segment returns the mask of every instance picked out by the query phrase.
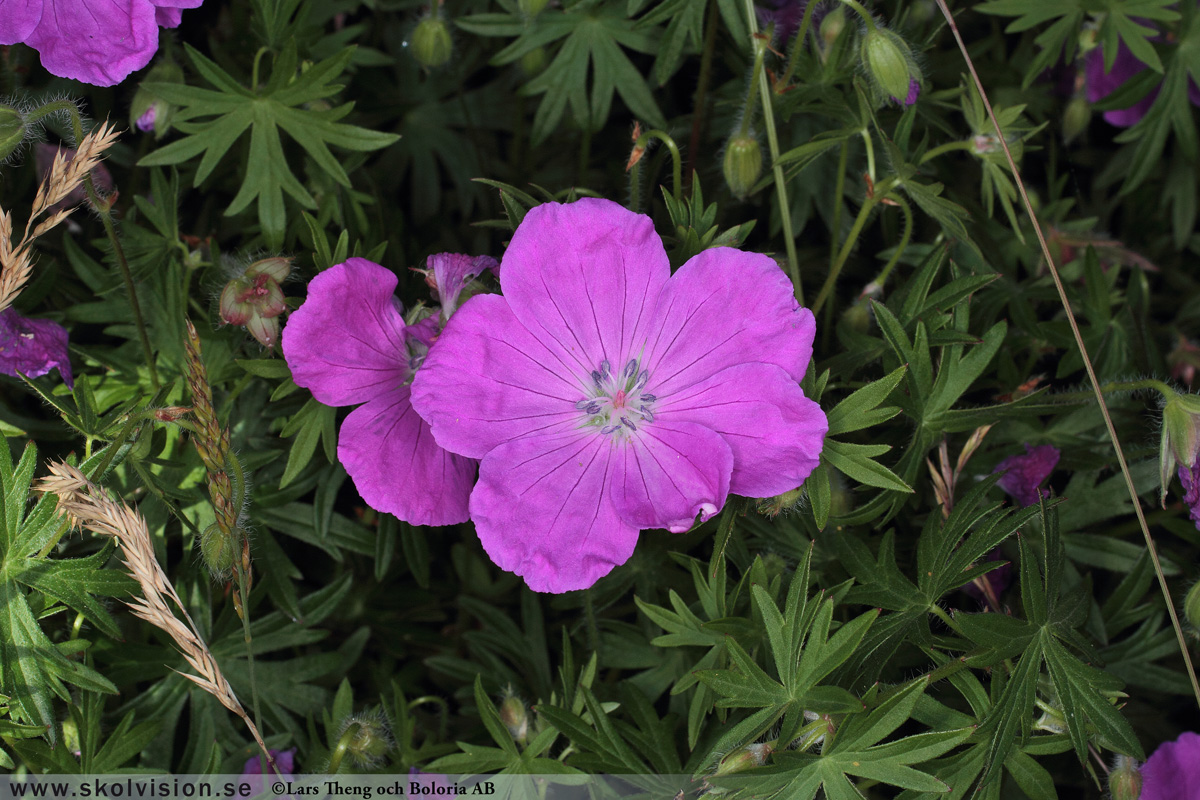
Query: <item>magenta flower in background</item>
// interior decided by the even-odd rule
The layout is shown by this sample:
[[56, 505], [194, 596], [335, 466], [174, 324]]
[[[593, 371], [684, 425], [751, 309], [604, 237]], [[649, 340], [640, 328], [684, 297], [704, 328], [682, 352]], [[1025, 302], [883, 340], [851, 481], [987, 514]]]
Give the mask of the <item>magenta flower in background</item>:
[[665, 528], [679, 533], [720, 510], [730, 492], [763, 498], [796, 488], [817, 465], [827, 426], [825, 414], [797, 386], [809, 363], [815, 327], [812, 313], [796, 304], [790, 282], [772, 258], [718, 247], [697, 255], [672, 275], [666, 253], [650, 219], [607, 200], [585, 199], [568, 205], [548, 204], [529, 210], [504, 255], [500, 277], [503, 294], [474, 296], [451, 318], [413, 382], [413, 406], [430, 425], [440, 446], [482, 462], [469, 507], [484, 549], [498, 566], [522, 576], [532, 590], [557, 593], [587, 587], [631, 556], [641, 528]]
[[1184, 502], [1188, 505], [1190, 518], [1196, 527], [1200, 530], [1200, 466], [1194, 465], [1179, 465], [1177, 474], [1185, 491]]
[[[1118, 89], [1126, 82], [1149, 67], [1135, 56], [1122, 41], [1118, 46], [1118, 50], [1110, 72], [1105, 70], [1103, 50], [1098, 47], [1089, 52], [1085, 58], [1086, 100], [1090, 103], [1098, 102]], [[1109, 124], [1119, 127], [1130, 127], [1141, 121], [1154, 103], [1161, 89], [1157, 87], [1131, 107], [1103, 112], [1104, 118]], [[1188, 94], [1190, 102], [1200, 107], [1200, 88], [1189, 77]]]
[[197, 8], [203, 0], [0, 0], [0, 45], [23, 43], [38, 51], [45, 69], [55, 75], [99, 86], [110, 86], [118, 83], [134, 71], [146, 66], [158, 49], [159, 27], [175, 27], [180, 24], [182, 9]]
[[440, 303], [443, 320], [448, 319], [457, 308], [459, 296], [464, 288], [487, 269], [498, 272], [499, 266], [496, 260], [489, 256], [471, 256], [453, 253], [440, 253], [428, 257], [425, 270], [415, 270], [424, 274], [434, 300]]
[[1057, 448], [1049, 445], [1032, 446], [1025, 443], [1026, 454], [1008, 457], [995, 466], [993, 473], [1006, 473], [999, 480], [997, 485], [1024, 507], [1038, 503], [1041, 496], [1046, 495], [1046, 490], [1039, 488], [1040, 484], [1048, 478], [1059, 460], [1060, 452]]
[[25, 318], [13, 308], [9, 307], [0, 313], [0, 373], [16, 377], [19, 373], [32, 378], [47, 374], [52, 369], [57, 369], [68, 388], [73, 388], [73, 377], [69, 360], [67, 331], [59, 324], [50, 320]]
[[[262, 793], [263, 789], [261, 776], [263, 772], [264, 760], [259, 753], [245, 761], [242, 776], [250, 779], [246, 782], [252, 787], [251, 796]], [[294, 759], [297, 749], [277, 750], [272, 748], [268, 750], [275, 763], [276, 768], [281, 775], [291, 775], [295, 773], [295, 766]], [[266, 774], [273, 774], [268, 764]]]
[[1139, 800], [1182, 800], [1200, 797], [1200, 734], [1185, 731], [1176, 741], [1162, 743], [1141, 768], [1142, 790]]
[[426, 424], [411, 407], [409, 386], [421, 358], [409, 351], [410, 337], [394, 294], [398, 281], [393, 272], [363, 258], [352, 258], [317, 275], [309, 285], [307, 300], [291, 315], [282, 335], [282, 349], [296, 384], [310, 389], [318, 401], [331, 406], [363, 404], [347, 416], [339, 432], [338, 456], [367, 505], [414, 524], [445, 525], [467, 521], [467, 502], [475, 472], [475, 462], [439, 448]]

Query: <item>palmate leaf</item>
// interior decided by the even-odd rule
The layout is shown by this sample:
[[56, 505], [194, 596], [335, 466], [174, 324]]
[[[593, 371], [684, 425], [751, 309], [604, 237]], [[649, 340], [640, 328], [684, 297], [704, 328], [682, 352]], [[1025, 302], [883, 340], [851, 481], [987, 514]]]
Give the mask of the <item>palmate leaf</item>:
[[[621, 47], [644, 53], [658, 52], [658, 29], [644, 29], [627, 17], [623, 4], [613, 3], [599, 6], [581, 1], [560, 12], [545, 11], [528, 27], [519, 14], [489, 14], [469, 16], [458, 21], [459, 27], [484, 36], [520, 36], [492, 59], [495, 64], [511, 63], [534, 49], [566, 37], [550, 65], [522, 89], [524, 94], [544, 96], [534, 117], [533, 141], [540, 144], [555, 129], [569, 105], [577, 125], [586, 131], [599, 130], [608, 118], [614, 92], [618, 93], [633, 114], [653, 127], [666, 127], [666, 120], [653, 97], [642, 73], [629, 59]], [[590, 93], [588, 84], [589, 64], [591, 75]]]
[[277, 59], [270, 79], [263, 87], [245, 88], [212, 61], [188, 45], [188, 55], [197, 70], [216, 90], [163, 82], [147, 82], [143, 87], [159, 98], [178, 107], [173, 120], [176, 127], [188, 135], [140, 159], [139, 166], [161, 166], [179, 164], [201, 156], [192, 185], [199, 186], [225, 158], [237, 140], [250, 130], [249, 152], [240, 189], [224, 213], [234, 216], [256, 200], [260, 225], [270, 248], [282, 247], [287, 221], [283, 192], [307, 209], [316, 209], [316, 202], [296, 176], [284, 153], [280, 129], [297, 142], [318, 167], [344, 188], [351, 186], [348, 175], [330, 151], [329, 144], [351, 151], [373, 151], [395, 142], [398, 136], [338, 122], [353, 110], [352, 102], [324, 110], [304, 106], [334, 95], [343, 87], [333, 83], [354, 55], [351, 47], [298, 73], [295, 43], [289, 42]]

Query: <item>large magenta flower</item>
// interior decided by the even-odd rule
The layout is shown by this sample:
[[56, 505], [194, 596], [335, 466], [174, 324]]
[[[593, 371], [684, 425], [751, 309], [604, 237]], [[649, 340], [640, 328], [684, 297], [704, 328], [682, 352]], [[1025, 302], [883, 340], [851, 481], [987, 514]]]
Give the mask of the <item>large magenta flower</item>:
[[1139, 800], [1182, 800], [1200, 797], [1200, 734], [1185, 731], [1177, 740], [1161, 744], [1141, 768], [1142, 790]]
[[159, 26], [174, 27], [180, 25], [182, 9], [197, 8], [203, 0], [0, 0], [0, 44], [9, 45], [23, 42], [39, 52], [43, 66], [53, 74], [100, 86], [111, 86], [121, 81], [132, 72], [147, 65], [158, 48]]
[[57, 368], [67, 388], [73, 388], [73, 380], [68, 351], [68, 333], [61, 325], [50, 320], [26, 318], [18, 313], [15, 308], [9, 307], [0, 313], [0, 373], [14, 376], [39, 377]]
[[310, 389], [317, 400], [332, 407], [364, 403], [346, 417], [339, 432], [338, 456], [367, 504], [413, 524], [444, 525], [467, 521], [467, 502], [475, 470], [474, 461], [444, 451], [434, 440], [428, 425], [412, 409], [409, 384], [420, 362], [410, 349], [415, 327], [407, 329], [394, 294], [398, 281], [393, 272], [363, 258], [352, 258], [319, 274], [309, 285], [307, 300], [291, 315], [282, 335], [282, 348], [296, 384]]
[[483, 461], [469, 507], [484, 549], [500, 567], [523, 576], [534, 591], [560, 592], [587, 587], [631, 556], [641, 528], [664, 528], [679, 532], [719, 511], [730, 492], [762, 498], [793, 489], [816, 467], [828, 423], [822, 411], [797, 386], [809, 363], [815, 326], [812, 314], [795, 302], [790, 282], [770, 257], [723, 248], [703, 251], [672, 275], [664, 248], [649, 219], [606, 200], [585, 199], [569, 205], [548, 204], [529, 210], [504, 255], [500, 277], [503, 295], [473, 296], [453, 316], [413, 382], [413, 404], [444, 448]]

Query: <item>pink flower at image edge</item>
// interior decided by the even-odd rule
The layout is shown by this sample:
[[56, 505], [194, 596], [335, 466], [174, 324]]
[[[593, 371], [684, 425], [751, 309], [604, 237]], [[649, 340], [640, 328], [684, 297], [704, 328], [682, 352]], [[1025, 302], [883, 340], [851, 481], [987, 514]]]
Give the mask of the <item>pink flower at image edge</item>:
[[361, 405], [346, 417], [338, 436], [338, 457], [367, 505], [413, 524], [444, 525], [467, 521], [467, 500], [475, 471], [475, 461], [444, 451], [411, 405], [409, 384], [415, 366], [407, 348], [412, 329], [407, 329], [394, 294], [398, 277], [382, 266], [361, 258], [352, 258], [317, 275], [309, 285], [307, 300], [291, 315], [281, 337], [283, 353], [297, 385], [310, 389], [317, 401], [330, 406]]
[[101, 8], [88, 0], [0, 0], [0, 45], [25, 44], [39, 52], [44, 69], [55, 75], [99, 86], [114, 86], [134, 71], [147, 65], [158, 48], [159, 27], [177, 27], [180, 23], [182, 10], [199, 7], [204, 0], [110, 0]]
[[1185, 731], [1177, 740], [1161, 744], [1141, 768], [1142, 788], [1139, 800], [1182, 800], [1200, 797], [1200, 734]]
[[18, 313], [15, 308], [9, 307], [0, 313], [0, 373], [16, 377], [19, 373], [31, 378], [44, 375], [57, 368], [67, 388], [73, 388], [73, 377], [69, 359], [67, 331], [59, 324], [50, 320], [26, 318]]
[[720, 511], [730, 492], [761, 498], [795, 489], [817, 465], [827, 426], [824, 412], [797, 385], [809, 363], [815, 326], [812, 313], [796, 304], [790, 282], [772, 258], [725, 248], [704, 250], [672, 275], [666, 253], [650, 219], [607, 200], [585, 199], [568, 205], [546, 204], [530, 210], [515, 233], [500, 266], [501, 295], [479, 295], [465, 302], [449, 322], [413, 382], [413, 404], [444, 448], [481, 461], [479, 479], [470, 497], [470, 513], [484, 548], [499, 567], [520, 575], [535, 591], [562, 592], [588, 587], [631, 556], [641, 529], [664, 528], [679, 533]]
[[[1106, 70], [1103, 49], [1098, 47], [1088, 53], [1085, 58], [1086, 98], [1089, 103], [1096, 103], [1114, 92], [1129, 80], [1149, 67], [1137, 58], [1121, 40], [1111, 70]], [[1133, 105], [1124, 109], [1117, 109], [1104, 112], [1104, 119], [1110, 124], [1117, 127], [1130, 127], [1141, 121], [1153, 105], [1160, 91], [1160, 85]], [[1189, 77], [1188, 82], [1188, 96], [1191, 103], [1200, 107], [1200, 88]]]

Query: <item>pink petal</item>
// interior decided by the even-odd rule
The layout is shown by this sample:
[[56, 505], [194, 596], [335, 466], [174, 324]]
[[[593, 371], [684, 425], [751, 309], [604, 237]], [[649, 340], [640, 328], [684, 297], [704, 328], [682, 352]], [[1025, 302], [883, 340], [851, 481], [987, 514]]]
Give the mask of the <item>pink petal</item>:
[[817, 403], [805, 397], [798, 384], [777, 366], [759, 363], [733, 366], [718, 373], [709, 379], [661, 399], [655, 408], [655, 429], [660, 422], [684, 420], [706, 426], [721, 435], [732, 450], [733, 460], [730, 491], [748, 497], [770, 497], [792, 490], [800, 485], [816, 467], [828, 427], [826, 416]]
[[0, 45], [10, 45], [22, 42], [35, 30], [41, 18], [43, 11], [43, 0], [0, 0], [0, 19], [4, 23], [0, 27]]
[[660, 397], [707, 379], [729, 366], [750, 362], [762, 362], [779, 366], [797, 382], [802, 378], [811, 357], [815, 323], [812, 313], [797, 304], [790, 281], [772, 258], [727, 248], [712, 248], [693, 257], [671, 277], [660, 299], [644, 362], [651, 369], [649, 389]]
[[373, 399], [347, 416], [339, 433], [338, 456], [365, 502], [377, 510], [390, 513], [407, 522], [420, 525], [445, 525], [465, 522], [468, 518], [467, 506], [475, 471], [475, 461], [448, 453], [437, 445], [429, 428], [411, 407], [409, 387], [400, 386]]
[[10, 306], [0, 313], [0, 373], [15, 376], [22, 374], [30, 378], [44, 375], [56, 368], [68, 388], [73, 388], [73, 377], [69, 359], [67, 330], [52, 320], [27, 318], [19, 314], [16, 309]]
[[645, 339], [654, 305], [670, 273], [669, 261], [651, 220], [610, 201], [586, 198], [567, 205], [549, 203], [531, 209], [515, 233], [503, 259], [500, 279], [503, 292], [517, 318], [530, 327], [532, 333], [587, 375], [606, 359], [614, 365], [638, 356], [633, 350]]
[[316, 400], [331, 406], [348, 405], [367, 401], [386, 393], [404, 382], [410, 372], [404, 337], [404, 322], [393, 295], [398, 279], [387, 269], [361, 258], [352, 258], [317, 275], [309, 285], [308, 299], [290, 317], [282, 336], [283, 353], [296, 383], [311, 390]]
[[177, 27], [181, 21], [183, 9], [190, 9], [199, 7], [204, 0], [149, 0], [155, 7], [155, 14], [156, 22], [159, 26], [169, 28]]
[[39, 52], [43, 66], [53, 74], [100, 86], [112, 86], [148, 63], [158, 48], [158, 26], [155, 20], [154, 7], [148, 0], [44, 0], [42, 16], [36, 28], [25, 39], [25, 43]]
[[577, 367], [561, 362], [560, 355], [546, 347], [515, 318], [506, 299], [496, 295], [479, 295], [469, 300], [451, 318], [413, 380], [413, 406], [430, 425], [439, 444], [456, 453], [479, 459], [502, 443], [521, 436], [535, 435], [582, 422], [584, 413], [574, 407], [584, 396], [584, 388], [568, 377]]
[[531, 590], [557, 593], [586, 588], [631, 557], [640, 531], [619, 517], [610, 499], [620, 475], [614, 471], [611, 440], [589, 431], [527, 437], [499, 445], [481, 461], [479, 481], [471, 497], [470, 511], [485, 551], [499, 567], [522, 576]]
[[635, 433], [612, 444], [615, 482], [613, 500], [620, 517], [637, 528], [666, 528], [673, 532], [684, 532], [692, 527], [698, 514], [706, 521], [723, 506], [730, 489], [730, 475], [734, 461], [732, 451], [722, 436], [704, 426], [684, 421], [666, 421], [660, 415], [651, 423], [643, 423]]
[[1177, 740], [1161, 744], [1142, 767], [1141, 774], [1143, 782], [1140, 800], [1183, 800], [1200, 796], [1200, 735], [1192, 732], [1184, 732]]

